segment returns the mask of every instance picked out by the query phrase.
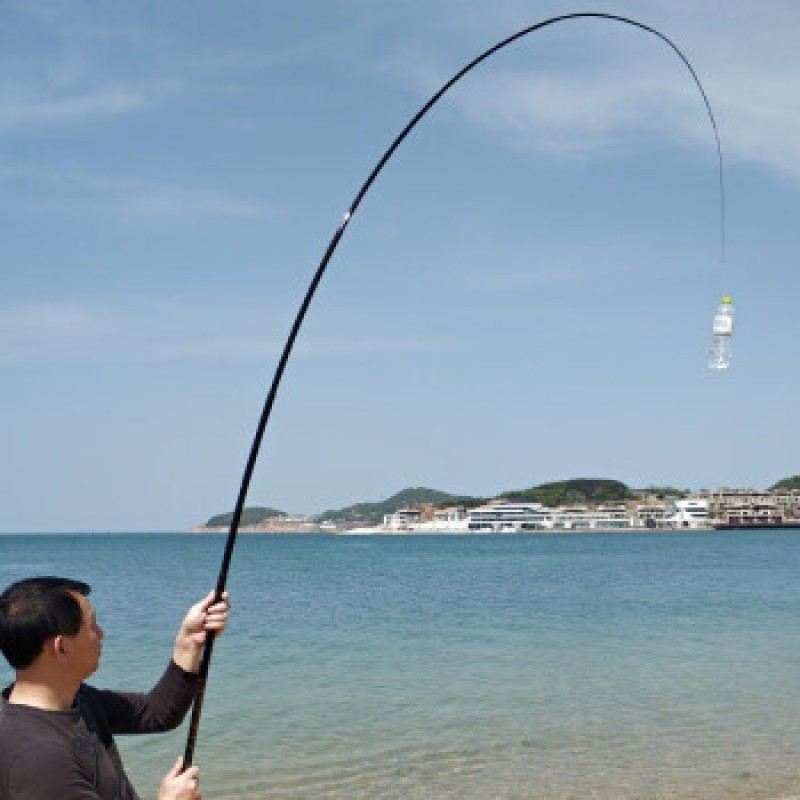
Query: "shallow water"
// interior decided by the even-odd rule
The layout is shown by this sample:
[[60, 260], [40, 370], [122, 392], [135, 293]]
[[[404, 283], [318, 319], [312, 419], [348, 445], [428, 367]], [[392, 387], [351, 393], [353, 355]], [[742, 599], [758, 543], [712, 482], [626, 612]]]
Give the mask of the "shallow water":
[[[786, 798], [800, 795], [800, 639], [800, 531], [759, 532], [574, 534], [472, 537], [240, 536], [228, 584], [235, 605], [229, 630], [216, 646], [195, 760], [202, 768], [204, 797], [252, 800], [295, 798], [503, 798], [598, 798]], [[224, 537], [177, 535], [0, 537], [0, 583], [35, 573], [69, 574], [90, 581], [100, 623], [107, 630], [103, 664], [92, 683], [121, 688], [148, 688], [167, 661], [176, 627], [187, 606], [214, 585]], [[186, 724], [175, 734], [119, 740], [128, 769], [143, 798], [154, 796], [161, 777], [184, 747]]]

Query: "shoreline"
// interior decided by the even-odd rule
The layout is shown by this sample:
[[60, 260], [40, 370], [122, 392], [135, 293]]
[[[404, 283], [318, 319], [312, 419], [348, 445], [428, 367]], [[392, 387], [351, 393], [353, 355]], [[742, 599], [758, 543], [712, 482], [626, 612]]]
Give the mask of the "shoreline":
[[[311, 526], [301, 529], [296, 526], [244, 526], [239, 528], [237, 532], [248, 535], [299, 535], [381, 537], [449, 537], [528, 536], [570, 534], [696, 533], [700, 534], [718, 531], [723, 532], [739, 530], [755, 531], [800, 530], [800, 523], [789, 525], [763, 525], [737, 526], [727, 525], [675, 528], [630, 527], [626, 528], [602, 527], [585, 527], [549, 529], [494, 531], [444, 530], [406, 530], [402, 531], [374, 528], [360, 528], [337, 530], [323, 529], [318, 526]], [[190, 534], [207, 534], [216, 535], [229, 533], [229, 528], [196, 526], [188, 530]]]

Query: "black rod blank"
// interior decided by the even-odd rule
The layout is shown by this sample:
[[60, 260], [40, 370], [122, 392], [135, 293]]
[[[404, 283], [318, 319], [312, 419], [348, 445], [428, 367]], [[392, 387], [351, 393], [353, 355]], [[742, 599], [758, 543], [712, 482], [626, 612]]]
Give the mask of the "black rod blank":
[[[278, 363], [258, 424], [246, 464], [230, 525], [216, 587], [217, 600], [221, 597], [225, 587], [243, 510], [263, 439], [285, 369], [307, 311], [330, 261], [345, 231], [361, 202], [384, 167], [404, 140], [422, 119], [450, 88], [473, 69], [499, 51], [531, 33], [554, 24], [575, 19], [601, 19], [626, 24], [657, 36], [675, 52], [689, 71], [700, 93], [713, 129], [719, 162], [720, 228], [721, 262], [725, 257], [725, 212], [722, 150], [717, 125], [707, 96], [694, 69], [679, 48], [667, 37], [654, 28], [624, 16], [592, 12], [577, 12], [553, 17], [523, 29], [492, 46], [471, 61], [446, 82], [421, 108], [411, 119], [387, 149], [362, 185], [331, 239], [316, 270], [295, 318]], [[191, 765], [198, 732], [215, 637], [209, 631], [204, 647], [199, 670], [199, 679], [191, 717], [184, 758], [184, 769]]]

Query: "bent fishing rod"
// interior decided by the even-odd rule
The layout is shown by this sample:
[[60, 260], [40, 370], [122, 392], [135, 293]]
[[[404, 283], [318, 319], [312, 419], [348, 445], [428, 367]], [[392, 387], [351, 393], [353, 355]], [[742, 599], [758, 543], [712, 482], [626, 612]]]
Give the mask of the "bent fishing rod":
[[[263, 439], [286, 366], [308, 309], [330, 261], [358, 207], [382, 170], [401, 144], [424, 117], [451, 88], [473, 69], [504, 48], [534, 32], [555, 24], [576, 19], [598, 19], [621, 23], [642, 30], [659, 38], [674, 51], [688, 70], [701, 96], [714, 133], [719, 163], [720, 227], [720, 246], [721, 262], [725, 257], [725, 212], [722, 150], [716, 122], [706, 93], [695, 71], [684, 54], [668, 37], [652, 27], [629, 18], [612, 14], [589, 12], [577, 12], [553, 17], [525, 28], [504, 39], [474, 58], [445, 83], [419, 110], [396, 137], [377, 163], [359, 190], [332, 237], [316, 270], [297, 313], [284, 347], [265, 401], [243, 474], [235, 507], [230, 524], [216, 587], [217, 600], [221, 597], [225, 587], [243, 510]], [[184, 769], [189, 767], [192, 763], [215, 639], [214, 632], [208, 632], [199, 669], [199, 677], [186, 744], [184, 759]]]

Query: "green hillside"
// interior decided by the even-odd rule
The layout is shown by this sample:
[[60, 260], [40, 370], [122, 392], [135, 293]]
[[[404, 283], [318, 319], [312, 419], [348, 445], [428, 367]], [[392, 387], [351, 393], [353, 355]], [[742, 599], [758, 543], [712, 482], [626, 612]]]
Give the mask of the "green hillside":
[[[286, 513], [275, 509], [262, 507], [246, 507], [243, 511], [240, 522], [241, 526], [256, 525], [266, 520], [287, 516]], [[208, 527], [225, 527], [229, 526], [233, 516], [232, 512], [221, 514], [212, 517], [204, 524]]]
[[[588, 479], [582, 478], [545, 483], [525, 489], [505, 492], [499, 496], [505, 500], [535, 502], [550, 507], [569, 505], [590, 505], [619, 503], [651, 496], [662, 498], [668, 496], [686, 497], [689, 492], [666, 486], [634, 490], [620, 481], [605, 479]], [[459, 505], [473, 507], [490, 499], [455, 495], [423, 487], [406, 488], [383, 501], [358, 503], [339, 509], [331, 509], [313, 517], [318, 521], [330, 521], [349, 526], [373, 526], [381, 523], [384, 516], [403, 508], [416, 508], [424, 506], [441, 507]], [[285, 512], [265, 507], [249, 507], [244, 510], [241, 522], [242, 526], [255, 525], [266, 520], [289, 516]], [[774, 491], [800, 490], [800, 474], [779, 481], [770, 488]], [[232, 513], [214, 516], [206, 522], [207, 527], [229, 527]]]
[[682, 498], [688, 497], [692, 492], [684, 489], [680, 489], [670, 486], [654, 486], [652, 485], [640, 490], [635, 490], [636, 494], [643, 497], [651, 496], [663, 501], [666, 497]]
[[618, 481], [605, 479], [573, 479], [542, 484], [525, 490], [506, 492], [500, 496], [509, 500], [541, 503], [546, 506], [553, 507], [565, 505], [586, 504], [617, 503], [635, 499], [637, 495], [624, 484]]
[[800, 490], [800, 475], [797, 475], [783, 479], [770, 487], [770, 490], [775, 491], [783, 491]]
[[423, 487], [416, 487], [403, 490], [381, 502], [364, 502], [356, 504], [337, 510], [328, 510], [318, 515], [317, 519], [366, 526], [382, 523], [384, 515], [392, 513], [402, 508], [430, 505], [435, 506], [444, 506], [461, 504], [471, 506], [479, 504], [481, 500], [477, 498], [462, 497]]

